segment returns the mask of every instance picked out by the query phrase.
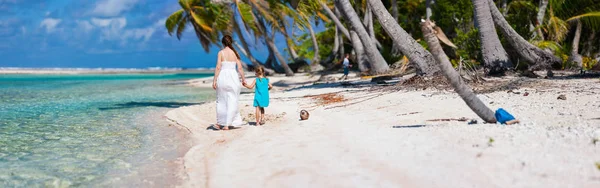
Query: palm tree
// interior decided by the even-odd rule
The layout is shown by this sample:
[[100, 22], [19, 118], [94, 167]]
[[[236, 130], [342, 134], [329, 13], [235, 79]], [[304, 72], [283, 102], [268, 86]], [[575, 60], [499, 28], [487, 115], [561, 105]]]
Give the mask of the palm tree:
[[489, 3], [485, 0], [472, 0], [474, 6], [474, 10], [476, 21], [476, 26], [479, 31], [479, 36], [481, 43], [481, 47], [484, 64], [488, 71], [488, 75], [503, 75], [505, 71], [511, 68], [512, 64], [506, 52], [502, 46], [499, 39], [494, 26], [492, 15], [491, 15]]
[[341, 9], [343, 12], [342, 14], [345, 16], [352, 26], [357, 33], [362, 42], [364, 47], [365, 47], [365, 51], [370, 61], [371, 67], [370, 71], [374, 74], [379, 74], [387, 72], [389, 68], [384, 58], [373, 44], [371, 38], [367, 32], [364, 26], [348, 0], [336, 0], [335, 2], [337, 7]]
[[165, 22], [165, 26], [170, 34], [176, 33], [177, 38], [180, 40], [182, 35], [188, 24], [192, 25], [199, 41], [206, 52], [209, 52], [210, 45], [213, 44], [220, 46], [218, 39], [219, 33], [226, 32], [230, 32], [231, 28], [228, 23], [229, 23], [231, 16], [231, 12], [226, 8], [224, 6], [210, 3], [205, 0], [179, 0], [179, 3], [182, 9], [176, 11], [169, 16]]
[[549, 30], [549, 34], [555, 41], [559, 42], [563, 41], [566, 36], [568, 31], [567, 26], [570, 24], [575, 24], [575, 34], [572, 43], [571, 52], [568, 61], [577, 63], [577, 68], [582, 70], [583, 64], [582, 58], [578, 51], [582, 28], [587, 27], [594, 29], [600, 28], [600, 5], [596, 0], [580, 0], [576, 2], [563, 0], [549, 0], [549, 19], [548, 24]]
[[369, 0], [368, 2], [377, 18], [380, 24], [383, 28], [397, 45], [400, 49], [404, 55], [408, 57], [411, 63], [415, 63], [418, 75], [426, 76], [430, 76], [434, 74], [440, 70], [435, 64], [435, 60], [433, 56], [418, 43], [401, 27], [387, 10], [381, 1], [373, 1]]
[[451, 63], [442, 48], [435, 33], [437, 31], [432, 27], [435, 27], [431, 21], [427, 20], [421, 23], [421, 28], [424, 35], [424, 39], [428, 42], [429, 49], [434, 56], [441, 71], [444, 75], [450, 82], [453, 88], [468, 106], [481, 118], [485, 121], [489, 123], [496, 123], [496, 119], [493, 111], [486, 106], [474, 93], [470, 87], [463, 81], [459, 73], [455, 71]]
[[494, 22], [502, 32], [509, 43], [519, 54], [522, 58], [534, 65], [531, 69], [535, 69], [536, 67], [540, 67], [549, 69], [552, 64], [559, 63], [561, 62], [560, 58], [556, 57], [551, 53], [547, 51], [541, 49], [533, 45], [526, 40], [516, 32], [504, 18], [504, 17], [500, 11], [496, 6], [492, 0], [487, 0], [489, 3], [489, 8]]

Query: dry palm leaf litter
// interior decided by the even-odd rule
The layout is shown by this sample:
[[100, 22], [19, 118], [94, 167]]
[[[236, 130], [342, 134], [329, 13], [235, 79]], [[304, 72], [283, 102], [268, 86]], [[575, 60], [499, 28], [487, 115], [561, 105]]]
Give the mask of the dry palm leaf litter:
[[317, 100], [317, 105], [326, 105], [338, 103], [346, 101], [346, 100], [343, 95], [341, 95], [338, 93], [328, 93], [324, 94], [310, 96], [306, 96], [316, 100]]

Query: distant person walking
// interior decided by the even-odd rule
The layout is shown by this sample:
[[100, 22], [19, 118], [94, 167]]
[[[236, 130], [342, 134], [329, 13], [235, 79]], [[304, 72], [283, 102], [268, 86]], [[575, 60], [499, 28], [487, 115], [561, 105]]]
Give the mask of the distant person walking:
[[222, 43], [224, 47], [218, 54], [218, 58], [214, 75], [213, 84], [213, 89], [215, 89], [217, 93], [217, 103], [216, 107], [217, 115], [217, 124], [213, 128], [221, 130], [228, 130], [230, 126], [236, 127], [243, 124], [239, 111], [238, 104], [241, 87], [241, 83], [245, 83], [245, 79], [239, 55], [232, 46], [233, 41], [231, 36], [225, 35], [222, 39]]
[[344, 70], [344, 75], [339, 79], [341, 80], [343, 80], [341, 79], [346, 80], [348, 76], [349, 72], [349, 68], [353, 66], [350, 63], [349, 58], [350, 54], [345, 54], [345, 56], [343, 60], [342, 61], [343, 68]]

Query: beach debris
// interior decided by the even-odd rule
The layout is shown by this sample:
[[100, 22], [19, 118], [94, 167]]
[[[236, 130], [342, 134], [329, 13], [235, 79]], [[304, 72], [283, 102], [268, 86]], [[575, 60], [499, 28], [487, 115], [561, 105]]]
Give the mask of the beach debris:
[[529, 94], [530, 93], [526, 92], [522, 95], [524, 96], [528, 96]]
[[400, 116], [409, 115], [421, 113], [422, 112], [411, 112], [409, 113], [399, 114], [396, 116]]
[[519, 94], [522, 92], [518, 91], [508, 90], [507, 93]]
[[473, 119], [467, 123], [470, 125], [472, 124], [476, 124], [479, 122], [475, 119]]
[[596, 162], [595, 165], [598, 170], [600, 170], [600, 162]]
[[341, 95], [337, 93], [328, 93], [324, 94], [310, 96], [306, 96], [306, 97], [310, 97], [314, 99], [318, 100], [317, 103], [319, 105], [325, 105], [337, 103], [341, 102], [346, 101], [346, 100], [343, 95]]
[[519, 123], [519, 121], [515, 119], [512, 115], [502, 108], [498, 108], [495, 113], [495, 117], [498, 123], [503, 124], [509, 125]]
[[566, 95], [562, 94], [558, 96], [557, 99], [560, 100], [567, 100]]
[[469, 119], [465, 117], [462, 117], [457, 119], [455, 118], [442, 119], [438, 119], [426, 120], [429, 121], [460, 121], [464, 122], [469, 120]]
[[475, 156], [478, 158], [480, 158], [482, 155], [482, 153], [480, 152]]
[[304, 110], [301, 110], [300, 113], [300, 119], [303, 120], [307, 120], [309, 118], [309, 114], [308, 111]]
[[495, 140], [491, 137], [490, 137], [487, 144], [488, 144], [489, 148], [490, 147], [494, 146], [491, 144], [493, 144]]
[[600, 141], [598, 138], [593, 138], [592, 140], [592, 144], [595, 145]]

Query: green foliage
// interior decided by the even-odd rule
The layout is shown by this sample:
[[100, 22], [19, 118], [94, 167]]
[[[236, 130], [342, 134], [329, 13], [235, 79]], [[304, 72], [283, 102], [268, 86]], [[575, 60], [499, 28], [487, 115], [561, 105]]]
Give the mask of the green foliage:
[[530, 31], [530, 27], [532, 23], [535, 23], [538, 7], [530, 0], [518, 0], [516, 1], [512, 1], [508, 6], [508, 13], [506, 19], [514, 30], [527, 40], [532, 35], [532, 31]]
[[457, 37], [457, 29], [464, 33], [468, 32], [474, 28], [473, 21], [474, 14], [473, 11], [473, 6], [470, 0], [436, 0], [435, 4], [432, 8], [433, 15], [431, 19], [435, 21], [436, 25], [440, 27], [450, 39]]
[[456, 56], [458, 56], [468, 60], [481, 60], [481, 54], [480, 56], [481, 47], [477, 29], [474, 28], [466, 32], [464, 32], [458, 29], [454, 29], [457, 35], [453, 40], [452, 38], [453, 42], [458, 48], [456, 50]]

